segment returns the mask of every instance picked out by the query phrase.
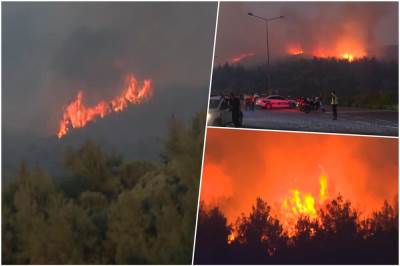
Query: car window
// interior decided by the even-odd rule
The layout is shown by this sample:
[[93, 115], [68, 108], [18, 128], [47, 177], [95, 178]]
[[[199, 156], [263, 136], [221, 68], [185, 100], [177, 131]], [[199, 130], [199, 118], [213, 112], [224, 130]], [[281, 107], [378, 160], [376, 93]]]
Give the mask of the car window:
[[218, 107], [220, 100], [214, 99], [210, 99], [210, 103], [209, 108], [212, 109], [216, 109]]
[[281, 96], [271, 96], [266, 99], [273, 100], [284, 100], [285, 98]]

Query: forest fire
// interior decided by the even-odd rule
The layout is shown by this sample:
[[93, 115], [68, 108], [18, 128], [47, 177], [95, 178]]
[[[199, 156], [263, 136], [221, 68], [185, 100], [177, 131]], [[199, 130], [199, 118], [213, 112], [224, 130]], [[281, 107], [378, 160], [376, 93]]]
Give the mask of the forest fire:
[[79, 91], [75, 99], [64, 108], [63, 116], [59, 123], [59, 128], [57, 132], [57, 137], [60, 139], [68, 133], [70, 127], [75, 128], [81, 128], [86, 126], [91, 121], [93, 121], [98, 118], [103, 118], [107, 115], [114, 112], [122, 112], [130, 104], [139, 104], [150, 97], [152, 93], [152, 81], [148, 79], [143, 81], [143, 84], [140, 85], [132, 73], [125, 76], [124, 87], [120, 95], [117, 96], [109, 102], [103, 100], [93, 106], [86, 106], [84, 102], [84, 95], [82, 91]]
[[[301, 218], [307, 217], [311, 219], [317, 219], [317, 209], [323, 207], [324, 201], [328, 200], [328, 179], [326, 173], [322, 173], [319, 177], [319, 183], [320, 187], [319, 192], [319, 198], [317, 202], [316, 199], [318, 197], [309, 192], [303, 192], [299, 189], [295, 188], [290, 190], [288, 195], [283, 198], [281, 205], [281, 210], [277, 215], [282, 223], [284, 229], [288, 234], [289, 236], [293, 236], [296, 234], [295, 227], [297, 221]], [[228, 236], [227, 242], [230, 244], [236, 239], [237, 235], [235, 228], [233, 228], [231, 232]]]
[[[207, 129], [207, 143], [204, 161], [202, 181], [201, 200], [205, 209], [217, 207], [226, 218], [227, 224], [231, 226], [226, 238], [227, 243], [236, 243], [242, 239], [240, 224], [246, 224], [257, 209], [268, 213], [268, 219], [277, 219], [288, 237], [296, 236], [298, 231], [295, 227], [303, 218], [320, 225], [321, 211], [327, 211], [327, 206], [340, 196], [349, 201], [362, 213], [363, 218], [368, 217], [374, 211], [380, 209], [384, 201], [393, 199], [397, 193], [397, 140], [341, 136], [331, 136], [312, 134], [299, 134], [294, 138], [292, 133], [275, 132], [231, 131], [219, 129]], [[258, 197], [264, 200], [270, 207], [257, 208]], [[391, 155], [382, 157], [386, 153]]]
[[304, 54], [311, 57], [322, 58], [333, 58], [345, 60], [352, 62], [357, 59], [364, 58], [367, 54], [364, 49], [362, 44], [350, 39], [345, 39], [340, 41], [339, 41], [333, 45], [329, 45], [325, 47], [321, 47], [321, 45], [316, 46], [310, 49], [303, 49], [301, 45], [297, 45], [289, 46], [286, 52], [290, 55], [299, 55]]
[[243, 60], [251, 57], [255, 56], [255, 53], [251, 52], [249, 53], [243, 53], [239, 55], [233, 57], [228, 61], [231, 63], [238, 63]]
[[362, 58], [366, 56], [366, 53], [361, 50], [359, 51], [352, 52], [339, 50], [337, 51], [330, 51], [322, 49], [316, 49], [310, 52], [305, 52], [300, 48], [291, 48], [286, 51], [290, 55], [300, 55], [304, 54], [308, 55], [312, 57], [321, 58], [334, 58], [346, 60], [350, 62], [352, 62], [356, 59], [358, 59]]

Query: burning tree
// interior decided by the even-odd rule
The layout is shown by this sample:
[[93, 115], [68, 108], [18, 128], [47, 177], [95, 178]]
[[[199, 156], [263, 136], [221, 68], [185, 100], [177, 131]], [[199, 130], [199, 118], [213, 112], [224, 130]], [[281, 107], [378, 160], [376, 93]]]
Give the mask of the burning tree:
[[[290, 237], [283, 231], [279, 218], [273, 218], [270, 213], [271, 207], [259, 197], [248, 216], [243, 214], [232, 228], [228, 225], [221, 229], [236, 234], [234, 239], [226, 238], [227, 246], [220, 250], [214, 250], [209, 254], [205, 248], [209, 243], [203, 238], [203, 234], [208, 234], [207, 229], [212, 231], [218, 228], [213, 228], [198, 226], [197, 239], [203, 239], [202, 242], [196, 242], [195, 263], [202, 264], [212, 263], [231, 264], [345, 264], [398, 264], [398, 209], [385, 202], [382, 209], [365, 218], [360, 218], [360, 212], [350, 205], [352, 204], [339, 196], [329, 201], [324, 207], [319, 208], [315, 219], [303, 214], [298, 217], [293, 233]], [[207, 220], [211, 216], [205, 215], [208, 211], [203, 208], [200, 210], [199, 221], [203, 224], [211, 222]], [[222, 244], [213, 248], [222, 248]], [[216, 208], [212, 211], [220, 213]], [[220, 219], [224, 219], [221, 213]]]

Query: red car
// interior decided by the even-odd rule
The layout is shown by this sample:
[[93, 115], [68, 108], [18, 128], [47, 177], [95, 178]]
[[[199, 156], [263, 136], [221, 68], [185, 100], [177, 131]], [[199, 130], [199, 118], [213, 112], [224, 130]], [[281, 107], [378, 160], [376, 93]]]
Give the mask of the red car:
[[278, 108], [295, 108], [297, 103], [293, 100], [287, 99], [285, 97], [278, 95], [272, 95], [263, 98], [259, 98], [256, 102], [256, 106], [259, 107], [267, 109]]

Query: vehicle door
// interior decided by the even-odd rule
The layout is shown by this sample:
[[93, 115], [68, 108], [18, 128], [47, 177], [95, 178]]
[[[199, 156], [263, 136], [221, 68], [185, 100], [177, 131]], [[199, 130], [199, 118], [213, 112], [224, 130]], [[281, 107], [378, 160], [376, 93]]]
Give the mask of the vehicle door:
[[232, 116], [228, 100], [224, 99], [223, 98], [220, 107], [220, 109], [222, 124], [225, 125], [232, 122]]
[[279, 108], [280, 106], [279, 100], [274, 96], [270, 96], [272, 97], [268, 97], [268, 100], [272, 108]]
[[278, 96], [276, 97], [279, 104], [279, 107], [282, 108], [288, 108], [289, 106], [289, 104], [288, 99], [287, 101], [284, 97]]

